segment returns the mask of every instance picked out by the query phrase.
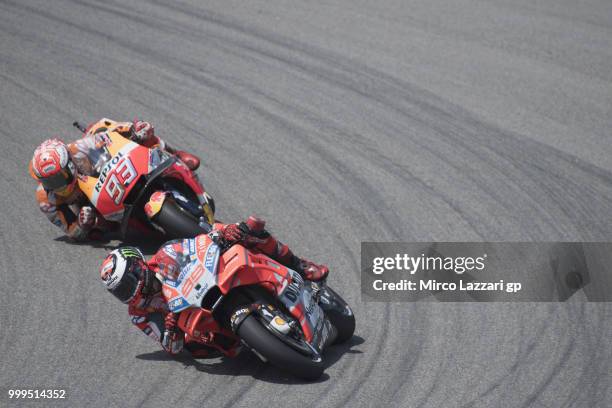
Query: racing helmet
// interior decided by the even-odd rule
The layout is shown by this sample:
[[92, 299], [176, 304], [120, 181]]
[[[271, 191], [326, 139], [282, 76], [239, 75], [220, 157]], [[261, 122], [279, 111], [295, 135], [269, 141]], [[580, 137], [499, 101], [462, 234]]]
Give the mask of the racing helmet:
[[37, 147], [30, 163], [30, 173], [33, 178], [41, 183], [46, 191], [53, 191], [55, 194], [66, 197], [70, 195], [74, 190], [77, 182], [76, 175], [76, 169], [70, 157], [66, 144], [61, 140], [54, 138], [45, 141]]
[[154, 273], [147, 266], [143, 255], [137, 247], [122, 247], [121, 248], [111, 251], [104, 260], [100, 269], [100, 276], [108, 291], [110, 292], [122, 302], [127, 304], [139, 294], [148, 295], [152, 291], [155, 279]]

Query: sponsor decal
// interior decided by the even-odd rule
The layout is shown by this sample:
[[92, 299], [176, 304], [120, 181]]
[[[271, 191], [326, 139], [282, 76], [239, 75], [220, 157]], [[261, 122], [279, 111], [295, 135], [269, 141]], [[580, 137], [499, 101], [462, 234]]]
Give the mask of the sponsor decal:
[[210, 245], [207, 245], [207, 241], [204, 236], [199, 236], [201, 237], [196, 238], [196, 251], [198, 259], [203, 263], [208, 272], [214, 275], [215, 273], [216, 262], [218, 259], [219, 252], [219, 248], [215, 243], [210, 243]]
[[329, 327], [328, 325], [329, 323], [326, 319], [323, 325], [322, 323], [319, 341], [317, 346], [319, 350], [322, 350], [325, 344], [326, 343], [330, 333]]
[[187, 265], [183, 267], [177, 279], [176, 280], [177, 282], [181, 282], [185, 277], [188, 274], [194, 269], [195, 265], [197, 265], [197, 261], [193, 262], [192, 262]]
[[201, 236], [196, 238], [196, 251], [198, 259], [203, 260], [205, 256], [205, 252], [207, 248], [207, 243], [205, 238]]
[[250, 311], [248, 308], [242, 308], [237, 310], [232, 314], [232, 315], [230, 319], [231, 326], [234, 327], [234, 326], [240, 317], [251, 312]]
[[189, 306], [189, 305], [185, 299], [181, 297], [179, 297], [169, 302], [168, 307], [169, 305], [170, 310], [175, 311], [186, 307]]
[[177, 281], [178, 279], [177, 280], [178, 271], [179, 271], [177, 266], [173, 263], [171, 264], [165, 265], [165, 268], [167, 277], [173, 280]]
[[197, 285], [199, 286], [196, 286], [196, 291], [197, 289], [196, 296], [198, 298], [200, 297], [207, 291], [208, 287], [208, 283], [205, 283], [204, 286]]
[[175, 191], [172, 191], [172, 194], [174, 198], [183, 202], [188, 203], [188, 200], [181, 194]]
[[56, 207], [55, 206], [48, 203], [41, 203], [40, 206], [41, 211], [48, 213], [54, 212], [56, 211]]
[[113, 145], [112, 144], [112, 140], [109, 136], [107, 132], [102, 132], [100, 133], [96, 133], [95, 136], [96, 144], [101, 143], [107, 146]]
[[209, 273], [213, 274], [215, 273], [214, 269], [214, 265], [219, 251], [219, 247], [216, 245], [211, 244], [209, 246], [205, 257], [204, 264]]
[[146, 317], [144, 316], [133, 316], [132, 319], [132, 323], [136, 325], [142, 323], [146, 321]]
[[118, 251], [124, 258], [133, 257], [143, 257], [141, 252], [138, 250], [134, 248], [128, 247], [120, 247]]
[[177, 254], [172, 244], [164, 246], [163, 250], [166, 254], [172, 258], [176, 258], [177, 256]]
[[275, 316], [270, 322], [270, 325], [275, 329], [280, 332], [280, 333], [285, 334], [289, 333], [290, 329], [289, 325], [284, 319], [279, 316]]
[[153, 193], [150, 199], [150, 201], [155, 202], [163, 202], [166, 196], [165, 192], [157, 191], [154, 193]]
[[42, 170], [42, 174], [49, 174], [55, 170], [56, 170], [57, 167], [53, 164], [49, 164], [49, 165], [44, 166]]
[[149, 200], [145, 205], [144, 209], [146, 214], [148, 218], [151, 218], [155, 215], [160, 211], [162, 206], [165, 199], [165, 193], [158, 191], [151, 196]]
[[297, 301], [300, 296], [301, 290], [301, 286], [300, 282], [294, 280], [288, 285], [286, 287], [283, 293], [284, 298], [285, 297], [293, 303], [297, 302]]
[[[116, 257], [113, 253], [112, 255], [106, 258], [101, 267], [100, 273], [102, 277], [107, 277], [110, 272], [114, 269], [116, 261]], [[107, 285], [109, 284], [108, 282]]]
[[118, 152], [108, 163], [106, 163], [101, 171], [97, 182], [94, 188], [95, 188], [96, 192], [100, 192], [109, 173], [112, 168], [117, 164], [120, 159], [124, 156], [122, 152]]
[[107, 279], [106, 282], [107, 287], [113, 290], [119, 278], [118, 276], [114, 275], [115, 276], [111, 276], [110, 279]]

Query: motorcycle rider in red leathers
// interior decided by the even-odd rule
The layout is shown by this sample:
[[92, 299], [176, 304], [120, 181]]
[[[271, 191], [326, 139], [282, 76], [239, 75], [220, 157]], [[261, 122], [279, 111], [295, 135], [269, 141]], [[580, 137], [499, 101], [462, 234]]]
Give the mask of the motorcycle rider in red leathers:
[[149, 147], [159, 146], [169, 153], [177, 155], [191, 170], [196, 170], [200, 163], [200, 159], [189, 153], [172, 148], [154, 133], [154, 129], [149, 122], [137, 120], [133, 122], [115, 122], [105, 118], [92, 124], [87, 128], [83, 137], [67, 145], [59, 139], [48, 139], [37, 147], [29, 166], [31, 176], [38, 181], [36, 196], [40, 209], [53, 224], [61, 228], [71, 239], [80, 241], [91, 239], [93, 230], [108, 230], [112, 225], [96, 215], [87, 198], [78, 187], [77, 178], [78, 174], [93, 175], [95, 171], [89, 157], [90, 152], [96, 149], [96, 134], [105, 131], [111, 124], [118, 125], [118, 131], [123, 136], [144, 146]]
[[[177, 327], [179, 313], [170, 313], [161, 291], [161, 282], [155, 278], [155, 273], [175, 281], [183, 270], [191, 264], [189, 246], [191, 239], [175, 240], [165, 243], [147, 263], [137, 248], [125, 247], [114, 250], [104, 260], [100, 270], [101, 278], [110, 292], [129, 307], [128, 311], [133, 323], [148, 336], [161, 343], [163, 349], [172, 354], [178, 354], [184, 347], [191, 352], [194, 357], [207, 357], [212, 349], [195, 342], [190, 342]], [[230, 244], [239, 243], [252, 250], [263, 253], [286, 266], [300, 273], [305, 280], [317, 281], [325, 279], [329, 272], [328, 268], [295, 256], [287, 245], [280, 242], [264, 229], [265, 221], [252, 216], [246, 222], [235, 224], [214, 223], [211, 234], [217, 234], [225, 242]]]

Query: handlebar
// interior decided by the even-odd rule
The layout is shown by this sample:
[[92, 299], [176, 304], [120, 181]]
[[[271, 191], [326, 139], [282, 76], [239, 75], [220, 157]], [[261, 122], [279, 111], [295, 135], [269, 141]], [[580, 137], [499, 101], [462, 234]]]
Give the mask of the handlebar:
[[84, 133], [86, 132], [86, 128], [79, 123], [78, 121], [75, 121], [71, 124], [82, 132]]

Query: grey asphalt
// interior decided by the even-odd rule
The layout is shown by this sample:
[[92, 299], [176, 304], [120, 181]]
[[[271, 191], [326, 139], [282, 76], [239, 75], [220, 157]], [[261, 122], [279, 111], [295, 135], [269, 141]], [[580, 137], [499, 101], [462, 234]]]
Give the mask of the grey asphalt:
[[[571, 302], [560, 304], [385, 304], [360, 301], [359, 259], [360, 241], [499, 240], [612, 240], [612, 3], [608, 1], [528, 0], [302, 1], [138, 1], [0, 0], [0, 269], [0, 406], [17, 406], [6, 397], [7, 388], [66, 389], [67, 401], [39, 402], [37, 406], [111, 407], [162, 406], [254, 407], [258, 406], [551, 407], [612, 407], [612, 304]], [[325, 377], [313, 384], [295, 382], [246, 353], [234, 360], [171, 360], [131, 325], [124, 306], [113, 299], [98, 282], [98, 265], [112, 245], [72, 245], [38, 211], [26, 165], [37, 143], [48, 137], [77, 138], [72, 120], [92, 121], [104, 116], [120, 120], [149, 119], [168, 142], [202, 156], [201, 175], [224, 220], [241, 220], [253, 212], [267, 219], [271, 230], [300, 254], [331, 265], [330, 283], [353, 305], [357, 318], [356, 336], [349, 345], [331, 350]]]

